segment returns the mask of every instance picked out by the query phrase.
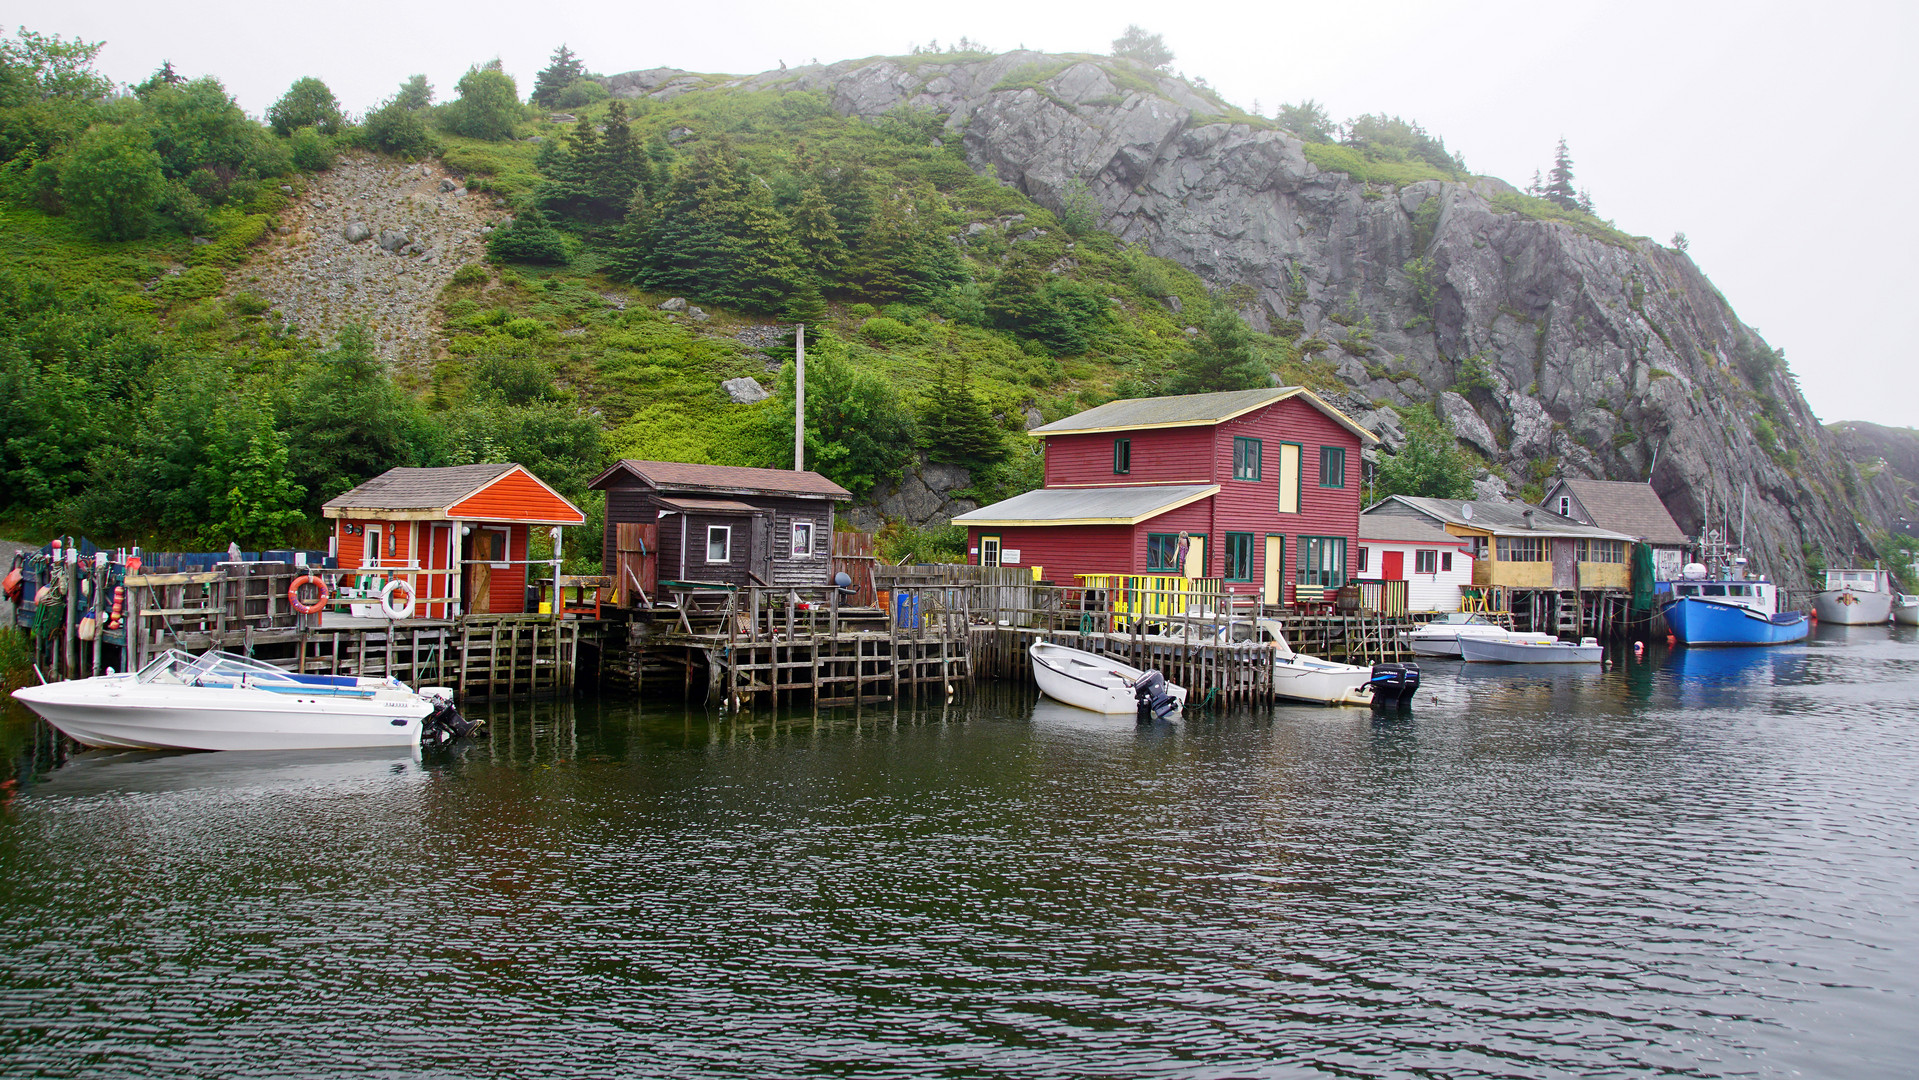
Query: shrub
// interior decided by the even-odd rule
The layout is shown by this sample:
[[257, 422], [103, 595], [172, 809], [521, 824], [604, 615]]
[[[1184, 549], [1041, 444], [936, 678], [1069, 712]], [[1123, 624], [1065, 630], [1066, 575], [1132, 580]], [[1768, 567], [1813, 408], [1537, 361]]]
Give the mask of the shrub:
[[230, 305], [235, 313], [244, 316], [255, 316], [263, 314], [271, 308], [271, 304], [267, 301], [253, 293], [244, 291], [234, 295], [231, 300]]
[[504, 141], [512, 137], [515, 124], [521, 115], [515, 81], [494, 64], [473, 67], [456, 83], [460, 97], [445, 107], [445, 123], [449, 130], [467, 137], [488, 141]]
[[860, 335], [875, 344], [888, 345], [913, 340], [918, 336], [913, 328], [898, 320], [885, 316], [876, 316], [866, 320], [860, 327]]
[[338, 135], [343, 127], [343, 115], [337, 100], [325, 83], [315, 77], [305, 77], [294, 82], [283, 97], [267, 110], [267, 121], [276, 134], [286, 138], [302, 127], [311, 127], [326, 135]]
[[407, 107], [397, 99], [388, 101], [366, 117], [362, 131], [362, 137], [367, 146], [378, 151], [414, 159], [430, 156], [434, 150], [434, 142], [428, 130], [423, 113]]
[[482, 265], [470, 263], [462, 266], [453, 274], [449, 282], [449, 287], [464, 287], [474, 285], [484, 285], [490, 278], [490, 274]]
[[137, 238], [149, 232], [154, 205], [163, 188], [162, 160], [144, 131], [130, 125], [116, 127], [102, 125], [89, 129], [76, 143], [61, 166], [60, 193], [70, 215], [101, 236], [115, 240]]
[[326, 171], [334, 161], [335, 148], [332, 140], [313, 127], [303, 127], [296, 130], [290, 138], [288, 148], [293, 165], [300, 170], [309, 172]]
[[538, 211], [529, 211], [505, 226], [495, 229], [488, 239], [489, 256], [496, 261], [563, 265], [571, 259], [564, 237], [548, 223]]
[[606, 88], [598, 81], [582, 78], [567, 86], [558, 96], [554, 103], [555, 107], [564, 110], [579, 109], [608, 99], [610, 95]]

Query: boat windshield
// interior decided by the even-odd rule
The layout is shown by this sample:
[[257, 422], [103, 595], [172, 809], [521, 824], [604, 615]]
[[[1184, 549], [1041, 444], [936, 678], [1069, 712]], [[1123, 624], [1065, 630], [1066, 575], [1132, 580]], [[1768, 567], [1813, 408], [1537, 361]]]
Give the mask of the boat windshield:
[[252, 683], [289, 683], [294, 681], [286, 672], [272, 665], [239, 655], [214, 651], [198, 657], [179, 650], [169, 650], [152, 659], [136, 676], [136, 681], [142, 683], [168, 683], [197, 686], [238, 686], [244, 681]]

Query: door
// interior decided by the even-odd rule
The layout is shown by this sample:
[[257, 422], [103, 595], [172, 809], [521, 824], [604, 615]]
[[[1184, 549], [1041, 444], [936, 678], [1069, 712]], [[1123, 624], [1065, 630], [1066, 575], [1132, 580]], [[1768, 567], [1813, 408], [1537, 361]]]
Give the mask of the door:
[[1404, 551], [1387, 551], [1381, 553], [1381, 580], [1404, 580]]
[[984, 567], [996, 567], [1000, 565], [1000, 537], [996, 535], [981, 535], [979, 549], [979, 566]]
[[[420, 598], [447, 598], [450, 594], [450, 580], [444, 572], [451, 566], [452, 550], [451, 542], [452, 525], [436, 523], [430, 526], [428, 543], [421, 564], [427, 571], [441, 571], [437, 573], [430, 573], [421, 579]], [[428, 618], [440, 618], [448, 614], [444, 604], [425, 604], [421, 609]]]
[[1570, 539], [1554, 539], [1552, 543], [1553, 563], [1553, 587], [1557, 589], [1574, 589], [1578, 587], [1575, 541]]
[[1269, 535], [1265, 537], [1263, 601], [1266, 605], [1277, 606], [1284, 604], [1282, 588], [1284, 564], [1284, 537], [1279, 535]]
[[463, 614], [484, 614], [491, 611], [491, 562], [505, 558], [503, 533], [492, 529], [476, 528], [466, 536], [463, 549]]
[[1205, 536], [1202, 534], [1190, 536], [1190, 544], [1182, 571], [1187, 578], [1201, 578], [1206, 576]]

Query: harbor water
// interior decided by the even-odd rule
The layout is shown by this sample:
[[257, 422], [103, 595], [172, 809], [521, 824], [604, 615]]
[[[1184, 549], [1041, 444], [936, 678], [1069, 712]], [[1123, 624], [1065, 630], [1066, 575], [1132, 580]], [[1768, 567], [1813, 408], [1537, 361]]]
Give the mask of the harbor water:
[[0, 828], [0, 1066], [7, 1076], [1205, 1076], [1912, 1076], [1919, 1054], [1919, 643], [1909, 629], [1823, 627], [1800, 646], [1622, 655], [1606, 671], [1433, 664], [1409, 714], [1288, 706], [1144, 727], [1036, 701], [1032, 690], [985, 683], [949, 705], [722, 717], [663, 703], [607, 699], [494, 707], [492, 740], [413, 754], [56, 755], [44, 728], [15, 707], [0, 733], [9, 761]]

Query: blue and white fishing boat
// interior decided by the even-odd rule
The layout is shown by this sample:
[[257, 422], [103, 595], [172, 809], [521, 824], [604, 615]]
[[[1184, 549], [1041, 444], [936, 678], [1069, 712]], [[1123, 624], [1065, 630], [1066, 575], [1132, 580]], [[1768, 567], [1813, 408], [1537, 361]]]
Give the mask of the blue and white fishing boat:
[[1661, 609], [1670, 631], [1680, 645], [1776, 645], [1805, 640], [1811, 625], [1804, 612], [1777, 612], [1778, 587], [1767, 579], [1743, 577], [1744, 558], [1734, 560], [1717, 580], [1710, 577], [1706, 566], [1696, 563], [1686, 566], [1684, 579], [1670, 583], [1671, 597]]

